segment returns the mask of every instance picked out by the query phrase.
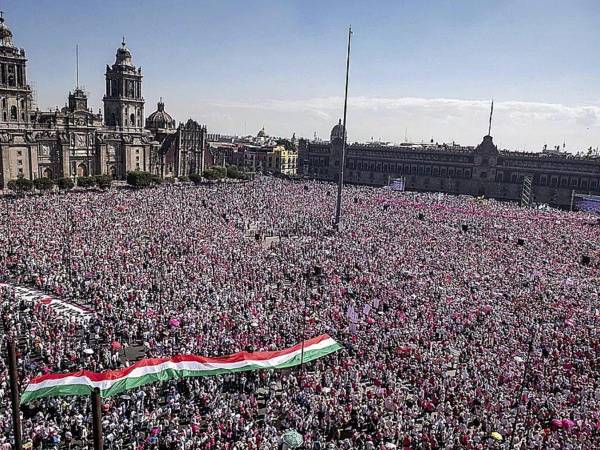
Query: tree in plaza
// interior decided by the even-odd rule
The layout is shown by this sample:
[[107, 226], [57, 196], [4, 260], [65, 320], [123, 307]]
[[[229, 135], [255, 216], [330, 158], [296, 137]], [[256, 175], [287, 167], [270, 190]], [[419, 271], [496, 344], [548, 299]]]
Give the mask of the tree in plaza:
[[70, 190], [74, 187], [74, 183], [72, 179], [68, 177], [64, 177], [66, 178], [59, 178], [56, 183], [58, 186], [60, 190]]
[[189, 176], [189, 180], [193, 182], [194, 184], [198, 185], [202, 183], [202, 176], [198, 174], [192, 174]]
[[233, 179], [245, 180], [249, 179], [248, 175], [239, 170], [237, 166], [236, 166], [230, 165], [232, 166], [227, 166], [227, 177]]
[[78, 177], [77, 182], [78, 186], [85, 188], [87, 188], [92, 187], [96, 185], [96, 181], [95, 177], [89, 176], [85, 176], [83, 177]]
[[32, 181], [28, 179], [23, 178], [19, 178], [15, 180], [10, 180], [7, 184], [8, 189], [14, 192], [22, 193], [23, 192], [28, 192], [32, 190], [34, 186]]
[[111, 187], [112, 183], [112, 177], [108, 175], [97, 175], [96, 177], [95, 175], [95, 180], [96, 186], [100, 188], [101, 189], [108, 189]]
[[140, 171], [132, 171], [127, 173], [127, 177], [126, 179], [127, 183], [133, 187], [140, 188], [148, 187], [152, 185], [157, 185], [162, 183], [161, 179], [158, 175], [154, 175], [148, 172]]
[[219, 172], [215, 171], [214, 168], [210, 168], [203, 171], [203, 177], [209, 180], [216, 180], [221, 178]]
[[34, 187], [39, 191], [47, 191], [52, 190], [55, 184], [53, 180], [49, 178], [45, 177], [41, 177], [43, 178], [38, 178], [33, 181]]

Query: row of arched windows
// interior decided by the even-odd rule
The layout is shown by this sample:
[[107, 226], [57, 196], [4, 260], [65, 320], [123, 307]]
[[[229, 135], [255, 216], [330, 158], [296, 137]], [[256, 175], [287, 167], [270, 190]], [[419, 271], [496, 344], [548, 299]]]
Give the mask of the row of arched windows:
[[415, 164], [392, 163], [377, 161], [370, 161], [350, 159], [346, 161], [346, 168], [353, 170], [374, 172], [378, 172], [386, 174], [409, 175], [434, 176], [456, 178], [471, 178], [472, 172], [470, 168], [450, 166], [429, 165]]
[[[539, 186], [545, 186], [555, 188], [563, 188], [587, 190], [598, 190], [600, 183], [598, 179], [588, 177], [553, 174], [535, 174], [532, 180], [533, 184]], [[523, 183], [525, 174], [519, 173], [508, 173], [498, 172], [496, 175], [496, 181], [500, 182]]]

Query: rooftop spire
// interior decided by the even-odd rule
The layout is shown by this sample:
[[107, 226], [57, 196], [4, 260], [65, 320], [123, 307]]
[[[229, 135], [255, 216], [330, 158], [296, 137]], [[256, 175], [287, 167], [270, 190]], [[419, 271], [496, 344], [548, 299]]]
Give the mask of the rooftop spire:
[[125, 47], [126, 47], [126, 41], [125, 36], [123, 36], [122, 41], [122, 46]]
[[3, 16], [4, 12], [2, 11], [0, 11], [0, 23], [3, 23], [4, 22], [4, 18]]

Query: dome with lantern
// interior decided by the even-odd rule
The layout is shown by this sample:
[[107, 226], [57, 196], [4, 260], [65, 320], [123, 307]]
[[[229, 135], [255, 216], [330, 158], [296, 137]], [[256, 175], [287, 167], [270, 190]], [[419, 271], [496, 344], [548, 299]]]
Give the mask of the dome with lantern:
[[0, 47], [5, 47], [14, 48], [14, 43], [13, 45], [12, 39], [13, 35], [11, 31], [5, 23], [4, 17], [0, 17]]
[[343, 141], [345, 134], [344, 129], [344, 125], [343, 127], [342, 123], [340, 118], [338, 124], [334, 126], [331, 132], [331, 140], [332, 142], [339, 139]]
[[174, 130], [176, 127], [176, 123], [174, 119], [165, 111], [164, 104], [161, 98], [157, 106], [159, 108], [146, 119], [146, 129], [154, 131], [165, 130]]
[[122, 45], [121, 47], [117, 49], [115, 65], [129, 66], [133, 66], [132, 60], [132, 56], [131, 52], [126, 45], [125, 38], [123, 38]]

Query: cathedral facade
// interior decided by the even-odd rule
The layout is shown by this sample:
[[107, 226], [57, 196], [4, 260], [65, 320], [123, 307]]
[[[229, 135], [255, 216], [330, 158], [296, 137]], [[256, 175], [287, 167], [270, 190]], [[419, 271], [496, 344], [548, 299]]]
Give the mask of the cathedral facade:
[[[530, 204], [547, 204], [555, 207], [570, 208], [574, 193], [600, 195], [600, 158], [575, 156], [566, 153], [558, 154], [517, 152], [498, 150], [490, 135], [486, 135], [477, 147], [432, 144], [424, 145], [407, 144], [398, 146], [351, 144], [346, 147], [344, 170], [344, 181], [350, 184], [385, 186], [393, 179], [403, 178], [407, 190], [426, 192], [444, 192], [459, 195], [483, 196], [500, 200], [526, 202]], [[318, 142], [300, 141], [298, 166], [301, 174], [321, 180], [338, 181], [342, 156], [342, 146], [345, 135], [343, 126], [339, 123], [332, 130], [329, 142]]]
[[[87, 94], [79, 87], [69, 94], [66, 107], [52, 111], [41, 111], [33, 108], [32, 91], [27, 81], [26, 52], [14, 45], [12, 32], [5, 23], [4, 18], [0, 19], [0, 188], [6, 187], [8, 181], [19, 178], [34, 179], [44, 177], [53, 179], [94, 175], [109, 175], [116, 179], [124, 179], [128, 171], [141, 170], [163, 175], [179, 176], [202, 172], [204, 159], [206, 127], [191, 121], [176, 128], [173, 119], [163, 131], [151, 118], [165, 109], [163, 105], [145, 121], [144, 114], [145, 101], [142, 94], [142, 70], [133, 64], [132, 55], [125, 42], [117, 49], [115, 63], [105, 69], [106, 88], [103, 99], [104, 113], [95, 113], [89, 108]], [[166, 174], [164, 166], [173, 168]], [[168, 166], [169, 157], [175, 161]]]

